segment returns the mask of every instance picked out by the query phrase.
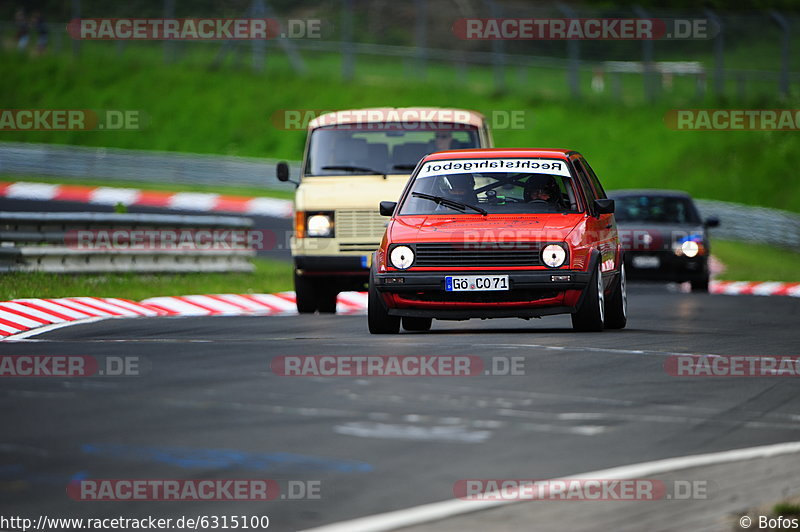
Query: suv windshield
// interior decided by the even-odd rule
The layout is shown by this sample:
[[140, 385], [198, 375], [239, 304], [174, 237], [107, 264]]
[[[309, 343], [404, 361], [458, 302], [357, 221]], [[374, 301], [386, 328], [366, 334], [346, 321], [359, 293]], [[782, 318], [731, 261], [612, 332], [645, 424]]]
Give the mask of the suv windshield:
[[615, 219], [619, 222], [638, 222], [680, 224], [701, 224], [700, 218], [691, 199], [683, 197], [640, 195], [638, 196], [623, 196], [615, 198]]
[[[522, 213], [568, 213], [579, 212], [580, 208], [566, 162], [546, 159], [463, 159], [448, 161], [436, 161], [425, 163], [415, 179], [399, 211], [399, 215], [442, 214], [474, 214], [478, 212], [511, 214]], [[496, 171], [513, 169], [515, 171]], [[465, 171], [475, 169], [481, 171]]]
[[366, 174], [410, 174], [421, 158], [429, 153], [439, 151], [480, 147], [477, 127], [455, 124], [452, 129], [441, 128], [438, 123], [436, 130], [423, 123], [378, 123], [359, 126], [358, 130], [346, 125], [321, 127], [313, 131], [310, 138], [305, 175], [324, 176]]

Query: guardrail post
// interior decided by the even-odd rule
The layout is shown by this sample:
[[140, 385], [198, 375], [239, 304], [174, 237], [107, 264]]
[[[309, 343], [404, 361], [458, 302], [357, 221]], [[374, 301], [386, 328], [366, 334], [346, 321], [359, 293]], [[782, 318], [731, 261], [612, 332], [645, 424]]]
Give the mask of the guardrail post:
[[[502, 92], [505, 88], [505, 68], [504, 41], [501, 39], [494, 39], [491, 41], [492, 55], [492, 61], [494, 82], [496, 92]], [[485, 5], [489, 7], [490, 17], [495, 19], [500, 17], [500, 11], [494, 0], [484, 0]]]
[[[656, 89], [655, 85], [654, 50], [654, 43], [652, 39], [642, 39], [642, 46], [643, 74], [643, 83], [645, 99], [648, 103], [652, 103], [655, 99], [655, 95]], [[639, 6], [634, 6], [634, 11], [637, 17], [644, 19], [650, 18], [649, 13]]]
[[416, 66], [416, 73], [420, 79], [424, 79], [426, 75], [427, 57], [427, 17], [428, 19], [427, 2], [424, 0], [415, 0], [416, 23], [415, 28]]
[[[79, 19], [81, 16], [81, 0], [72, 0], [72, 19]], [[81, 43], [79, 39], [72, 38], [72, 52], [73, 56], [77, 58], [80, 54], [80, 49]]]
[[778, 25], [782, 29], [781, 48], [781, 69], [779, 85], [781, 96], [788, 97], [789, 93], [789, 69], [790, 47], [790, 26], [788, 20], [776, 10], [769, 10], [769, 15]]
[[[163, 46], [164, 60], [166, 64], [172, 63], [174, 59], [174, 49], [175, 43], [170, 40], [164, 40]], [[164, 19], [170, 19], [174, 18], [175, 8], [175, 0], [164, 0]]]
[[342, 0], [341, 22], [342, 64], [342, 78], [348, 81], [353, 79], [354, 73], [353, 27], [353, 4], [352, 0]]
[[[573, 39], [567, 40], [568, 61], [568, 80], [571, 96], [576, 99], [580, 98], [579, 70], [580, 62], [580, 42]], [[556, 7], [568, 18], [578, 18], [576, 12], [570, 7], [559, 2]]]
[[[263, 72], [265, 60], [265, 53], [267, 42], [266, 40], [258, 39], [253, 39], [251, 42], [252, 64], [252, 69], [256, 72]], [[266, 14], [266, 9], [263, 0], [255, 0], [251, 6], [249, 16], [254, 19], [265, 18]]]
[[705, 14], [718, 29], [718, 32], [714, 39], [713, 49], [715, 58], [714, 75], [714, 92], [717, 97], [724, 95], [724, 27], [721, 20], [717, 14], [710, 9], [705, 9]]

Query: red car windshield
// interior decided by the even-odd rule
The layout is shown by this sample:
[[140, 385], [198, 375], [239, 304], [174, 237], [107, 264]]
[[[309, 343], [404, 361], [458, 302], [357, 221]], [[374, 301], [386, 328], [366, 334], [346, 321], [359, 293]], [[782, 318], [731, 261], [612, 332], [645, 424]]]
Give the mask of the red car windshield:
[[[562, 161], [508, 159], [496, 160], [500, 165], [495, 168], [472, 167], [484, 160], [434, 161], [425, 164], [415, 179], [399, 210], [399, 215], [458, 214], [474, 214], [477, 209], [459, 208], [458, 203], [480, 208], [487, 213], [510, 214], [537, 213], [580, 213], [580, 206], [566, 163]], [[518, 167], [525, 171], [495, 171]], [[466, 172], [464, 168], [480, 170]]]

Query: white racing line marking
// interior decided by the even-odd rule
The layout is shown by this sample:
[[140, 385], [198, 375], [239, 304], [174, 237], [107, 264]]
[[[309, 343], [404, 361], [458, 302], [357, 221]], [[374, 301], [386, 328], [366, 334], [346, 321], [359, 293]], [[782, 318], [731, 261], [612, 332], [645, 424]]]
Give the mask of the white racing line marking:
[[65, 327], [76, 325], [92, 323], [104, 320], [111, 317], [103, 316], [105, 317], [93, 317], [81, 319], [73, 321], [57, 323], [46, 325], [18, 333], [4, 338], [1, 342], [11, 342], [19, 340], [24, 340], [38, 335]]
[[[520, 502], [522, 500], [507, 500], [515, 498], [513, 493], [504, 500], [482, 500], [478, 501], [454, 499], [427, 504], [406, 509], [368, 516], [308, 529], [302, 532], [377, 532], [394, 530]], [[776, 456], [800, 452], [800, 442], [789, 442], [779, 444], [767, 445], [727, 451], [679, 457], [639, 463], [564, 477], [557, 480], [595, 479], [618, 480], [644, 478], [679, 470]]]
[[547, 350], [570, 350], [579, 351], [602, 352], [618, 354], [652, 355], [661, 356], [675, 356], [722, 357], [726, 355], [708, 353], [678, 352], [650, 350], [623, 349], [613, 348], [570, 346], [550, 346], [539, 344], [485, 344], [483, 345], [497, 347], [506, 349], [527, 348], [537, 348]]

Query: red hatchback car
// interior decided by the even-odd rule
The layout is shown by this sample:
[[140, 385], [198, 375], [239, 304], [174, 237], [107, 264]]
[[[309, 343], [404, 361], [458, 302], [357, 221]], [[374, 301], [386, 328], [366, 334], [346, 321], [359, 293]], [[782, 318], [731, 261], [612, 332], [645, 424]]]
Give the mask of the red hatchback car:
[[381, 213], [391, 218], [380, 247], [373, 256], [369, 283], [368, 314], [369, 332], [376, 334], [398, 334], [401, 324], [406, 331], [429, 331], [433, 319], [446, 320], [513, 317], [526, 318], [569, 313], [575, 330], [595, 331], [626, 326], [627, 302], [625, 272], [614, 216], [614, 201], [607, 198], [598, 178], [581, 154], [570, 150], [534, 149], [475, 149], [439, 152], [423, 157], [409, 180], [398, 202], [380, 202]]

